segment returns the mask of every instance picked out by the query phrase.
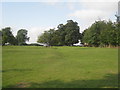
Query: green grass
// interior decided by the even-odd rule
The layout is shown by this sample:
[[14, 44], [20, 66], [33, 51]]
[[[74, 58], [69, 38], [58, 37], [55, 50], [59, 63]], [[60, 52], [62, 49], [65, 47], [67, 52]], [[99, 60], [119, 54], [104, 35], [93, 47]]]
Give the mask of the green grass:
[[47, 47], [21, 46], [4, 46], [2, 52], [3, 50], [3, 59], [2, 63], [3, 67], [2, 74], [3, 72], [3, 88], [7, 88], [11, 87], [16, 88], [117, 88], [118, 86], [118, 49], [116, 48], [100, 48], [80, 47]]

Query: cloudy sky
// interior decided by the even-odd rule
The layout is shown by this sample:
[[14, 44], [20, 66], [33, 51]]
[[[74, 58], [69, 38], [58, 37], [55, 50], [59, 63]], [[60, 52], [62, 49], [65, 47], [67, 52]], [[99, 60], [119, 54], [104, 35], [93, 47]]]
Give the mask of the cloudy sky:
[[114, 15], [116, 14], [118, 8], [117, 3], [120, 0], [70, 0], [66, 1], [62, 0], [3, 0], [0, 4], [0, 13], [2, 13], [0, 17], [1, 20], [2, 18], [2, 22], [0, 22], [0, 28], [3, 28], [9, 26], [11, 27], [14, 34], [15, 36], [19, 29], [27, 29], [28, 31], [28, 36], [30, 37], [30, 41], [28, 42], [35, 42], [37, 41], [37, 37], [46, 30], [48, 30], [51, 28], [56, 28], [58, 24], [62, 24], [61, 23], [65, 24], [67, 20], [73, 19], [72, 20], [77, 22], [79, 22], [78, 23], [80, 27], [80, 32], [84, 31], [87, 28], [93, 23], [96, 21], [94, 20], [111, 20], [114, 22], [116, 18], [115, 17]]

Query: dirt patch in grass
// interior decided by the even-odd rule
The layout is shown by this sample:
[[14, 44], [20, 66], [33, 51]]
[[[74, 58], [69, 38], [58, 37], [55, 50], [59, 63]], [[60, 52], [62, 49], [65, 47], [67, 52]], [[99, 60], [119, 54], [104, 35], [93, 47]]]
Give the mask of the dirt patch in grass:
[[21, 82], [19, 83], [14, 87], [17, 88], [25, 88], [30, 87], [30, 84], [25, 82]]

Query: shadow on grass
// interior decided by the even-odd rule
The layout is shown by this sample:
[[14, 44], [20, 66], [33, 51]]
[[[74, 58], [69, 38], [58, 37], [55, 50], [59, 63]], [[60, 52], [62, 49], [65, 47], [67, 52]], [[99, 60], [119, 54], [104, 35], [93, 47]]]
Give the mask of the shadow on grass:
[[5, 72], [9, 72], [13, 71], [17, 72], [30, 71], [33, 69], [8, 69], [6, 70], [2, 70], [3, 74]]
[[29, 82], [30, 83], [24, 82], [18, 83], [17, 85], [11, 86], [7, 86], [7, 88], [118, 88], [118, 74], [107, 74], [103, 79], [95, 80], [74, 80], [70, 82], [65, 82], [58, 80], [54, 80], [41, 83], [37, 83]]

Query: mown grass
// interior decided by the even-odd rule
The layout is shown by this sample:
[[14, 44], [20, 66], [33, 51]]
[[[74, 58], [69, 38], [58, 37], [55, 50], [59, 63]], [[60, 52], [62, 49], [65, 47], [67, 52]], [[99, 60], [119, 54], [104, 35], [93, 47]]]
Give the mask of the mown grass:
[[3, 88], [10, 88], [8, 87], [15, 88], [117, 88], [118, 86], [118, 50], [115, 48], [100, 48], [80, 47], [50, 47], [20, 46], [6, 46], [2, 48], [3, 54], [3, 60], [2, 62], [3, 68], [2, 72], [3, 76]]

